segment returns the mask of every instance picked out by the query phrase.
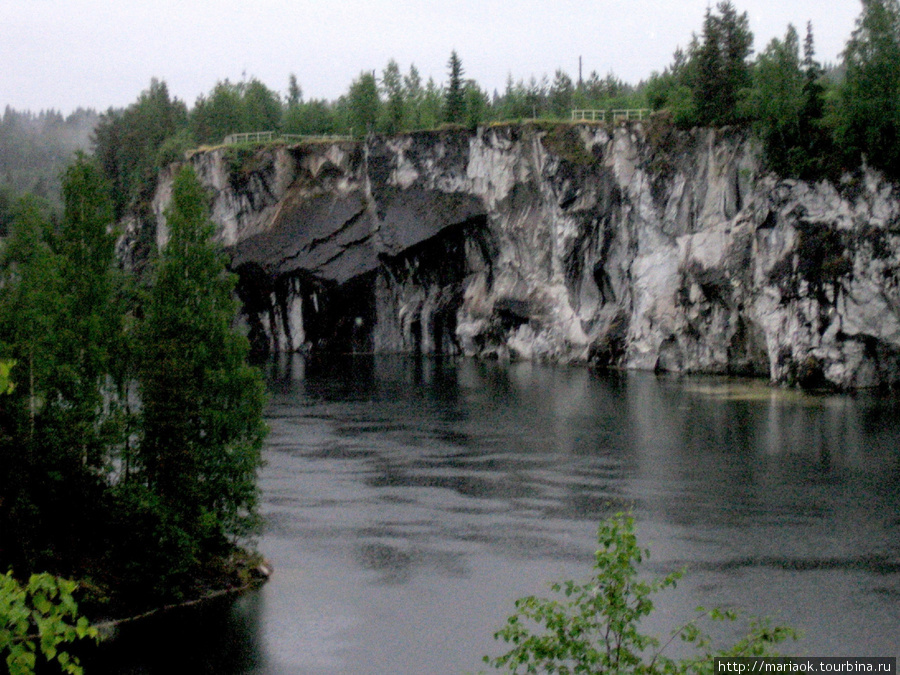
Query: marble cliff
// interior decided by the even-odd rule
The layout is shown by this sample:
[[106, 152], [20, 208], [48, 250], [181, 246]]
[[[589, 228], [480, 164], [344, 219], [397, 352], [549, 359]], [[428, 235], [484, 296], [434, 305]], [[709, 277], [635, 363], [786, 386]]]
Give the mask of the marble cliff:
[[[846, 176], [838, 183], [782, 180], [763, 171], [753, 142], [737, 131], [677, 131], [659, 121], [611, 127], [588, 125], [511, 125], [469, 130], [453, 129], [340, 142], [249, 149], [221, 148], [199, 153], [189, 160], [210, 192], [210, 211], [237, 273], [245, 323], [255, 349], [271, 351], [316, 350], [447, 353], [683, 372], [745, 374], [803, 386], [863, 387], [900, 384], [900, 189], [869, 170]], [[166, 242], [165, 217], [175, 166], [162, 175], [152, 207], [157, 244]]]

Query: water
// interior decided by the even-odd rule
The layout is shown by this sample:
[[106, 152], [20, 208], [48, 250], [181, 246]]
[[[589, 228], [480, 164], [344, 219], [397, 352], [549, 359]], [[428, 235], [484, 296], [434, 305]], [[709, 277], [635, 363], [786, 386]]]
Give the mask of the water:
[[450, 674], [482, 670], [481, 656], [502, 649], [492, 638], [522, 594], [546, 594], [548, 581], [589, 575], [598, 521], [622, 509], [633, 509], [640, 539], [652, 549], [648, 572], [659, 575], [684, 567], [688, 573], [677, 589], [660, 595], [646, 629], [661, 635], [694, 616], [695, 606], [735, 606], [788, 623], [806, 634], [785, 653], [824, 656], [900, 656], [900, 403], [867, 395], [806, 396], [753, 382], [705, 378], [660, 378], [648, 373], [597, 374], [582, 368], [361, 356], [310, 362], [297, 357], [272, 365], [268, 418], [271, 429], [261, 478], [264, 531], [258, 546], [276, 567], [273, 578], [259, 593], [129, 628], [107, 652], [98, 672], [257, 674]]

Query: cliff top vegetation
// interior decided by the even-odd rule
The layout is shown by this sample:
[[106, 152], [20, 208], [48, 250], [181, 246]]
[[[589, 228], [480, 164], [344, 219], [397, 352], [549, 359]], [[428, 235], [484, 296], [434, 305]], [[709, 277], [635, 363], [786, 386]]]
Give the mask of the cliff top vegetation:
[[[900, 176], [900, 11], [898, 0], [862, 0], [862, 8], [839, 64], [823, 64], [816, 60], [813, 23], [804, 27], [786, 26], [785, 34], [756, 51], [747, 15], [728, 0], [707, 9], [690, 43], [674, 52], [671, 63], [636, 85], [624, 82], [611, 73], [573, 77], [559, 68], [550, 76], [515, 80], [511, 74], [503, 91], [486, 92], [475, 80], [467, 78], [462, 56], [453, 51], [447, 62], [447, 82], [424, 81], [413, 63], [404, 72], [393, 58], [380, 70], [363, 70], [338, 100], [306, 99], [298, 79], [292, 75], [283, 94], [252, 77], [240, 81], [222, 80], [190, 106], [170, 96], [166, 82], [155, 80], [129, 107], [103, 112], [81, 111], [62, 121], [57, 113], [25, 114], [7, 109], [0, 126], [0, 231], [10, 216], [12, 196], [27, 191], [42, 194], [58, 205], [58, 176], [76, 147], [88, 147], [84, 126], [94, 129], [90, 144], [113, 188], [116, 216], [146, 201], [160, 168], [200, 146], [220, 144], [228, 134], [262, 131], [309, 136], [389, 134], [457, 125], [471, 128], [500, 121], [569, 120], [576, 109], [607, 111], [637, 108], [664, 111], [677, 127], [737, 125], [751, 129], [760, 140], [770, 169], [784, 176], [815, 179], [855, 169], [865, 162], [894, 178]], [[42, 141], [21, 132], [23, 124], [32, 130], [44, 119]], [[53, 131], [72, 127], [80, 131], [64, 134]]]

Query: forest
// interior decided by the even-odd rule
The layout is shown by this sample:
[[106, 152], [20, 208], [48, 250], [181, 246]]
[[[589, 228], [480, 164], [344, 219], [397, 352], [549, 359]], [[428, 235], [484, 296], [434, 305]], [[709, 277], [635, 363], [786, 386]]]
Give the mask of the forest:
[[[264, 395], [260, 373], [247, 364], [247, 339], [235, 331], [234, 278], [219, 247], [212, 242], [213, 225], [206, 214], [206, 199], [197, 177], [187, 167], [178, 177], [169, 214], [171, 237], [141, 280], [120, 270], [115, 255], [116, 233], [110, 187], [93, 159], [79, 154], [62, 178], [63, 215], [57, 220], [37, 198], [22, 199], [0, 254], [0, 364], [4, 380], [0, 400], [0, 565], [31, 586], [37, 571], [79, 581], [82, 609], [93, 617], [117, 617], [224, 588], [245, 586], [253, 555], [241, 546], [256, 527], [256, 475], [265, 428], [262, 419]], [[36, 590], [30, 597], [7, 575], [12, 595], [0, 594], [0, 653], [10, 646], [11, 672], [26, 672], [36, 646], [23, 638], [38, 627], [42, 652], [50, 659], [59, 654], [51, 638], [60, 635], [66, 617], [51, 614], [59, 591]]]
[[465, 128], [526, 119], [568, 120], [572, 109], [650, 108], [660, 122], [684, 129], [699, 126], [747, 128], [758, 139], [766, 165], [778, 175], [808, 179], [833, 177], [866, 165], [900, 178], [900, 3], [896, 0], [865, 0], [839, 65], [817, 62], [812, 24], [802, 34], [792, 25], [755, 55], [748, 17], [728, 1], [709, 8], [690, 44], [674, 53], [672, 63], [635, 86], [594, 72], [582, 80], [557, 69], [552, 78], [509, 80], [504, 91], [488, 93], [466, 76], [462, 57], [449, 55], [446, 83], [424, 82], [413, 64], [404, 73], [393, 59], [380, 72], [364, 70], [337, 101], [307, 99], [293, 76], [284, 96], [256, 79], [223, 80], [191, 106], [171, 96], [164, 81], [155, 80], [124, 110], [32, 113], [6, 109], [0, 124], [0, 492], [0, 571], [12, 570], [0, 579], [0, 648], [27, 673], [37, 651], [67, 667], [52, 641], [50, 651], [23, 638], [51, 614], [59, 641], [88, 634], [71, 611], [54, 615], [51, 606], [71, 608], [71, 588], [28, 579], [39, 572], [78, 580], [81, 608], [91, 616], [116, 616], [199, 595], [210, 589], [244, 583], [254, 555], [246, 546], [257, 526], [255, 474], [261, 460], [264, 394], [261, 376], [247, 364], [248, 342], [233, 328], [236, 306], [225, 253], [214, 245], [202, 186], [188, 167], [179, 174], [169, 212], [170, 242], [139, 272], [123, 270], [116, 257], [117, 222], [147, 208], [159, 171], [197, 147], [221, 144], [228, 133], [268, 130], [308, 136], [390, 134], [454, 125]]

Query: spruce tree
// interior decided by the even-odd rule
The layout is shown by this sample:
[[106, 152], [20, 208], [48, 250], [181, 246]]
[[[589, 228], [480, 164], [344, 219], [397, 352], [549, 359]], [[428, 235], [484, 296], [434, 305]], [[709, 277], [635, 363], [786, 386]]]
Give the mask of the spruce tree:
[[449, 76], [449, 82], [446, 91], [445, 98], [444, 117], [446, 122], [454, 124], [462, 124], [465, 120], [465, 84], [463, 80], [464, 72], [461, 61], [456, 51], [452, 51], [448, 64]]
[[207, 214], [205, 193], [192, 169], [184, 167], [175, 179], [171, 206], [166, 213], [169, 238], [156, 261], [153, 284], [141, 332], [142, 363], [139, 371], [142, 439], [137, 453], [141, 482], [149, 494], [166, 541], [172, 548], [170, 562], [181, 561], [183, 570], [194, 574], [203, 561], [225, 553], [254, 525], [257, 496], [255, 477], [265, 430], [262, 419], [263, 387], [259, 372], [247, 365], [248, 341], [233, 329], [238, 304], [233, 295], [235, 277], [227, 271], [222, 249], [212, 240], [213, 226]]
[[691, 45], [689, 76], [699, 124], [717, 126], [739, 122], [738, 103], [742, 90], [750, 86], [750, 69], [748, 58], [752, 51], [753, 36], [749, 28], [749, 20], [746, 12], [738, 14], [731, 2], [727, 1], [717, 4], [717, 15], [707, 8], [701, 39]]

